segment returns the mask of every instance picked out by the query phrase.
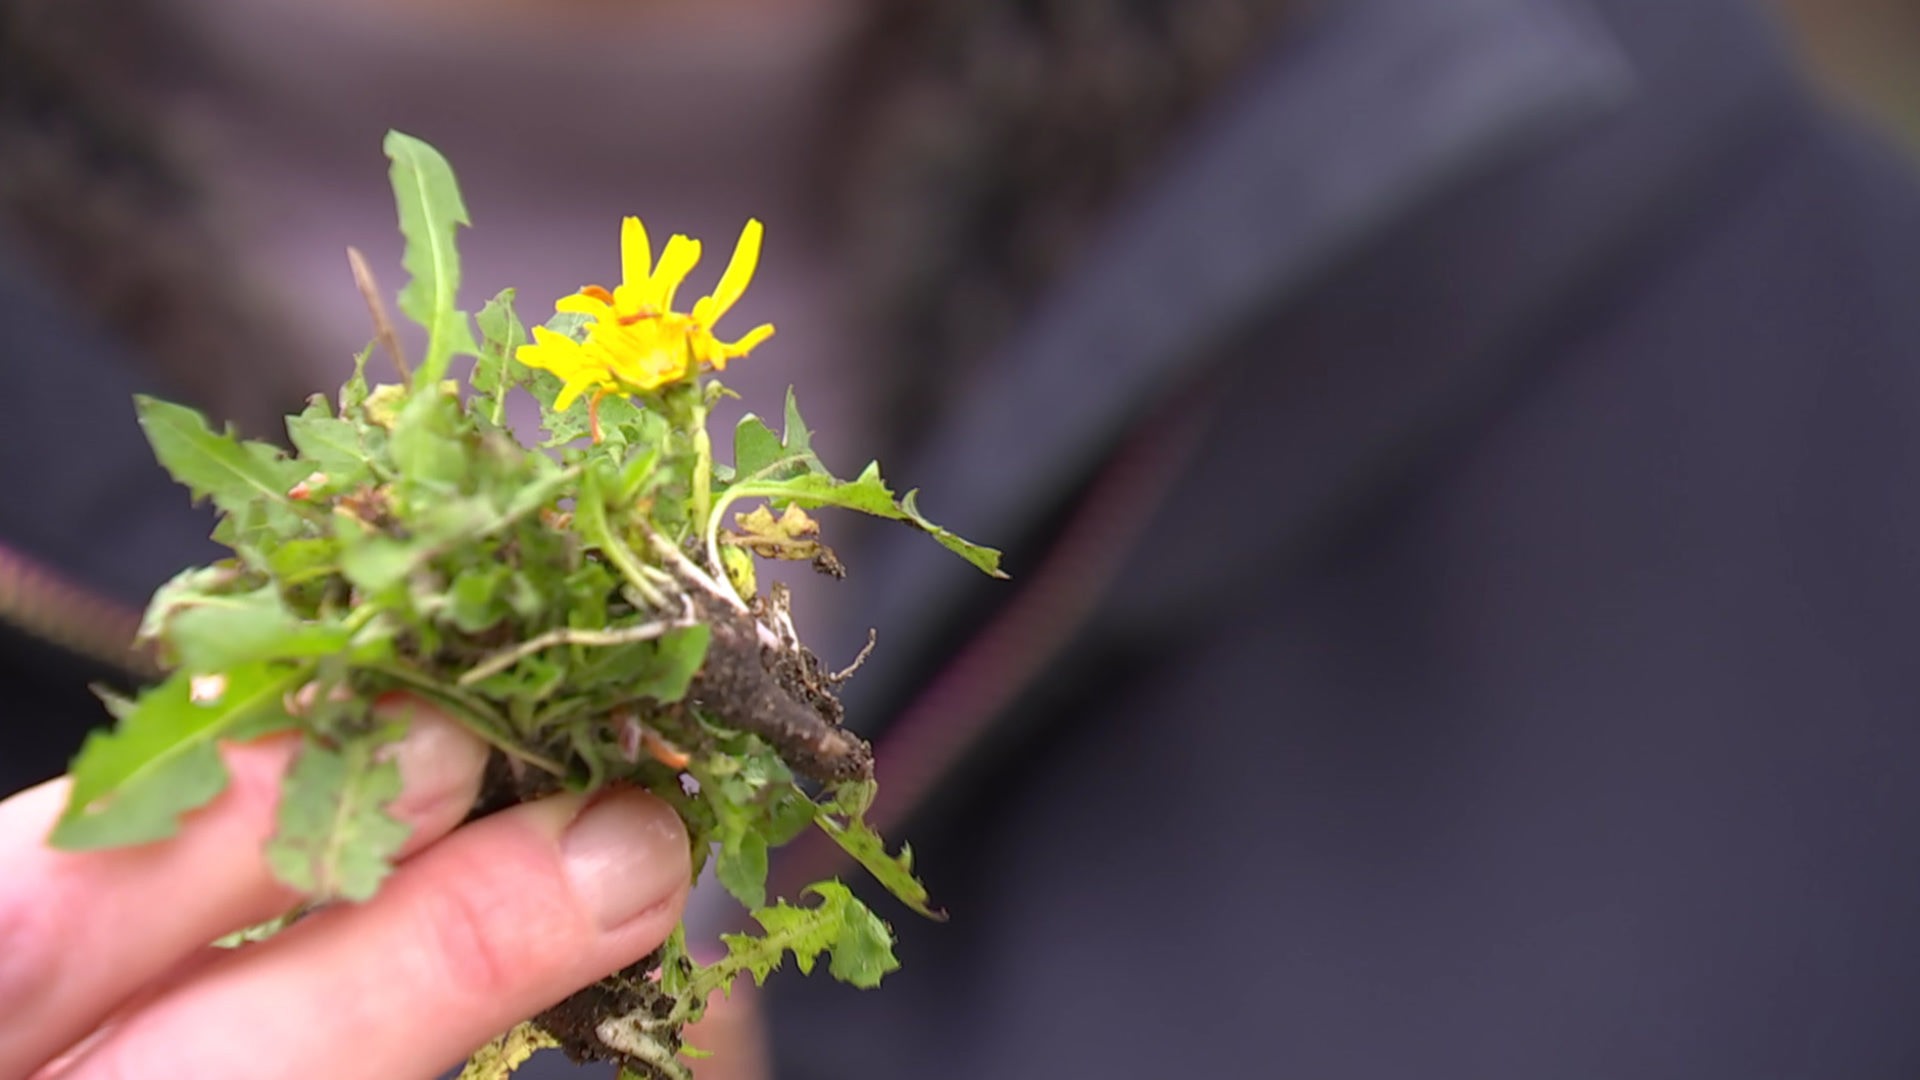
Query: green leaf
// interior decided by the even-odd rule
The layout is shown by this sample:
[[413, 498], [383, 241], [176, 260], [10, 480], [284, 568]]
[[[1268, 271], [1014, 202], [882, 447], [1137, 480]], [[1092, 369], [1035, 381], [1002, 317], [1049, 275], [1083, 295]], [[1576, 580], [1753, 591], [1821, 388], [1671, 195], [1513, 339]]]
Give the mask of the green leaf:
[[350, 582], [370, 594], [380, 594], [404, 580], [413, 569], [432, 554], [432, 545], [419, 539], [399, 540], [383, 536], [374, 535], [358, 539], [344, 546], [340, 559], [341, 570]]
[[763, 796], [762, 819], [759, 825], [760, 832], [771, 846], [785, 845], [813, 824], [816, 813], [814, 803], [789, 778], [769, 788]]
[[687, 998], [692, 988], [693, 963], [686, 947], [686, 927], [684, 921], [676, 925], [660, 948], [660, 986], [668, 995], [681, 999]]
[[329, 487], [338, 490], [364, 482], [370, 476], [369, 449], [364, 443], [362, 425], [349, 420], [325, 416], [299, 415], [287, 418], [289, 437], [305, 462], [327, 475]]
[[[968, 542], [950, 531], [931, 522], [917, 508], [917, 488], [904, 494], [900, 504], [902, 519], [927, 533], [940, 543], [992, 577], [1004, 579], [1008, 576], [999, 568], [1002, 554], [999, 550]], [[877, 464], [871, 465], [863, 476], [871, 475], [878, 481]]]
[[365, 373], [366, 365], [378, 342], [370, 342], [355, 355], [352, 375], [343, 385], [339, 394], [339, 405], [342, 415], [359, 417], [370, 393]]
[[755, 735], [709, 730], [718, 741], [715, 752], [696, 755], [688, 769], [698, 781], [698, 793], [712, 816], [711, 834], [717, 840], [716, 873], [723, 886], [750, 911], [764, 906], [768, 850], [787, 842], [813, 824], [817, 811], [814, 802], [795, 784], [793, 775], [774, 748]]
[[580, 396], [563, 411], [551, 409], [551, 403], [559, 391], [561, 383], [548, 372], [536, 370], [530, 378], [536, 395], [542, 402], [542, 425], [548, 436], [541, 446], [548, 448], [565, 446], [587, 438], [590, 434], [589, 395]]
[[604, 447], [618, 460], [628, 448], [636, 448], [642, 452], [661, 449], [671, 436], [669, 423], [659, 412], [628, 397], [616, 394], [607, 396], [600, 402], [599, 413]]
[[[573, 510], [573, 530], [585, 548], [599, 550], [619, 569], [623, 577], [632, 581], [641, 575], [636, 556], [616, 526], [616, 519], [609, 516], [609, 492], [618, 492], [624, 483], [620, 472], [608, 457], [597, 455], [588, 460], [581, 476]], [[633, 507], [618, 503], [611, 508], [621, 525], [631, 518]], [[655, 505], [653, 515], [655, 528], [663, 528], [663, 511], [671, 507]], [[667, 497], [660, 501], [670, 505], [675, 499]]]
[[334, 537], [315, 537], [290, 540], [274, 548], [268, 555], [268, 569], [283, 586], [293, 586], [329, 575], [338, 569], [341, 545]]
[[205, 602], [210, 598], [225, 596], [242, 585], [244, 573], [230, 564], [208, 567], [192, 567], [178, 573], [155, 592], [149, 603], [136, 636], [136, 642], [153, 642], [161, 637], [175, 614], [188, 607]]
[[386, 135], [384, 150], [392, 162], [390, 177], [396, 201], [400, 229], [407, 243], [402, 264], [412, 277], [397, 299], [401, 310], [428, 331], [427, 354], [413, 380], [416, 393], [433, 387], [444, 378], [452, 355], [477, 353], [466, 313], [456, 308], [461, 272], [455, 234], [458, 226], [471, 224], [453, 173], [445, 158], [428, 143], [395, 130]]
[[741, 904], [749, 909], [762, 908], [766, 902], [766, 879], [768, 871], [768, 843], [765, 837], [748, 826], [745, 821], [735, 817], [723, 821], [715, 867], [716, 876], [721, 883]]
[[604, 627], [609, 623], [609, 600], [617, 588], [617, 580], [613, 571], [602, 561], [585, 562], [563, 579], [564, 600], [562, 606], [566, 609], [568, 625], [576, 628], [593, 629]]
[[832, 789], [830, 800], [820, 805], [824, 811], [842, 816], [858, 818], [863, 817], [870, 808], [877, 794], [877, 781], [870, 780], [845, 782]]
[[784, 449], [779, 439], [766, 424], [750, 412], [736, 424], [734, 448], [734, 467], [736, 477], [744, 478], [761, 473], [784, 456]]
[[578, 469], [562, 469], [552, 465], [550, 459], [540, 456], [537, 460], [546, 464], [539, 467], [545, 474], [514, 487], [505, 505], [501, 507], [500, 514], [503, 521], [512, 521], [552, 504], [571, 487], [577, 475]]
[[899, 965], [893, 953], [891, 929], [837, 881], [821, 881], [804, 890], [820, 898], [819, 904], [800, 908], [783, 902], [751, 913], [764, 930], [764, 935], [722, 934], [728, 955], [695, 977], [699, 981], [715, 988], [726, 985], [738, 972], [748, 972], [760, 985], [790, 951], [803, 975], [811, 972], [822, 952], [830, 953], [829, 971], [835, 978], [861, 988], [872, 988]]
[[477, 634], [495, 625], [508, 614], [509, 609], [504, 597], [505, 589], [512, 574], [511, 567], [492, 562], [463, 570], [455, 579], [447, 594], [447, 614], [455, 626], [464, 633]]
[[343, 543], [339, 561], [342, 573], [361, 590], [376, 595], [392, 588], [436, 556], [466, 542], [490, 535], [509, 519], [484, 495], [435, 494], [413, 506], [405, 522], [411, 529], [403, 538], [376, 532], [342, 532]]
[[577, 312], [557, 312], [544, 325], [549, 329], [577, 342], [585, 341], [594, 320], [592, 316]]
[[302, 466], [285, 458], [279, 449], [266, 444], [240, 440], [229, 433], [215, 433], [197, 411], [149, 397], [138, 395], [135, 399], [141, 425], [160, 463], [177, 481], [188, 487], [196, 498], [210, 498], [218, 508], [230, 514], [242, 513], [253, 500], [262, 499], [291, 508], [287, 492], [304, 475]]
[[526, 331], [513, 307], [516, 291], [507, 287], [485, 304], [475, 319], [482, 336], [482, 346], [470, 379], [473, 390], [485, 399], [491, 418], [495, 424], [502, 423], [506, 392], [517, 382], [514, 358], [518, 348], [528, 340]]
[[516, 571], [510, 583], [507, 596], [509, 605], [517, 615], [525, 619], [532, 619], [544, 613], [547, 608], [547, 597], [524, 571]]
[[554, 659], [552, 655], [562, 655], [557, 650], [551, 655], [536, 655], [522, 658], [510, 668], [476, 684], [474, 689], [492, 699], [506, 702], [510, 714], [523, 720], [568, 685], [569, 670], [565, 663]]
[[842, 481], [823, 473], [811, 473], [780, 480], [745, 480], [726, 490], [728, 500], [755, 497], [765, 498], [778, 503], [792, 503], [804, 507], [833, 506], [912, 524], [984, 572], [998, 578], [1007, 577], [999, 568], [1001, 554], [998, 550], [974, 544], [929, 521], [918, 510], [915, 502], [916, 492], [910, 491], [898, 504], [879, 474], [878, 463], [871, 463], [854, 482]]
[[889, 926], [836, 882], [826, 882], [812, 887], [810, 891], [838, 888], [846, 894], [841, 930], [834, 943], [829, 971], [837, 980], [863, 989], [876, 987], [885, 975], [899, 968], [899, 963], [893, 951], [893, 937]]
[[620, 504], [630, 505], [664, 479], [664, 472], [658, 468], [662, 455], [658, 446], [630, 449], [630, 456], [621, 467], [617, 487], [610, 493], [613, 500]]
[[673, 704], [683, 699], [693, 678], [703, 665], [710, 642], [711, 632], [708, 626], [699, 624], [670, 632], [653, 643], [656, 659], [654, 667], [646, 678], [635, 681], [629, 689], [634, 696], [650, 698], [661, 704]]
[[883, 839], [857, 814], [843, 817], [832, 803], [822, 806], [815, 820], [817, 825], [896, 897], [914, 911], [934, 921], [946, 921], [946, 913], [932, 907], [927, 889], [912, 872], [912, 853], [910, 847], [903, 847], [899, 855], [889, 854]]
[[782, 442], [788, 454], [812, 456], [811, 433], [801, 417], [794, 388], [790, 386], [786, 398], [784, 414], [785, 429]]
[[828, 476], [828, 471], [811, 449], [810, 433], [800, 416], [794, 392], [789, 388], [786, 404], [785, 429], [783, 436], [776, 438], [768, 425], [754, 414], [748, 414], [737, 424], [735, 434], [734, 477], [735, 481], [778, 481], [809, 473]]
[[588, 549], [608, 550], [616, 542], [607, 513], [606, 498], [607, 475], [612, 472], [611, 464], [603, 459], [594, 459], [583, 470], [573, 512], [575, 527]]
[[448, 496], [433, 499], [417, 510], [412, 520], [413, 532], [404, 539], [373, 533], [347, 536], [340, 558], [341, 570], [351, 582], [370, 593], [380, 593], [397, 584], [436, 555], [458, 543], [485, 535], [500, 524], [502, 517], [482, 496]]
[[168, 640], [182, 668], [197, 673], [215, 672], [255, 661], [332, 655], [346, 649], [352, 634], [342, 626], [302, 621], [286, 608], [276, 587], [269, 585], [251, 592], [227, 596], [207, 596], [183, 606], [170, 618]]
[[282, 786], [277, 831], [265, 850], [268, 864], [280, 882], [310, 896], [363, 901], [373, 896], [411, 830], [384, 810], [402, 791], [402, 776], [397, 763], [378, 751], [403, 735], [404, 726], [395, 724], [347, 739], [338, 749], [309, 738]]
[[[590, 419], [588, 413], [589, 396], [584, 395], [569, 406], [566, 411], [556, 411], [543, 404], [543, 428], [549, 437], [541, 444], [545, 449], [566, 446], [590, 437]], [[538, 376], [547, 376], [546, 372], [536, 372], [535, 384], [544, 381]], [[545, 401], [551, 401], [553, 394], [546, 394]]]
[[310, 531], [307, 511], [297, 510], [290, 503], [256, 499], [247, 505], [220, 518], [212, 535], [215, 540], [228, 545], [240, 556], [239, 563], [256, 568], [266, 562], [270, 553], [281, 545]]
[[255, 664], [233, 668], [220, 676], [197, 678], [183, 671], [141, 695], [113, 730], [91, 733], [74, 763], [68, 804], [50, 839], [57, 848], [77, 850], [140, 844], [175, 835], [179, 816], [210, 801], [224, 789], [228, 776], [215, 748], [217, 739], [255, 736], [288, 725], [281, 699], [307, 677], [308, 668]]
[[462, 438], [463, 423], [457, 398], [436, 386], [428, 390], [415, 392], [395, 418], [390, 443], [391, 457], [404, 482], [437, 492], [457, 490], [468, 476], [471, 456]]

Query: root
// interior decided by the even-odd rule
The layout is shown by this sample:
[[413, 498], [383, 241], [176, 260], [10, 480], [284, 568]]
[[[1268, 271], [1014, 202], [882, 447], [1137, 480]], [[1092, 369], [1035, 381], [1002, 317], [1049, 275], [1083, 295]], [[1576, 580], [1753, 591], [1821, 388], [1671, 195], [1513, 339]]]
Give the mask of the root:
[[871, 778], [873, 753], [865, 741], [839, 725], [838, 703], [816, 686], [818, 661], [804, 652], [762, 650], [760, 622], [718, 603], [701, 612], [713, 635], [706, 662], [694, 681], [689, 697], [690, 703], [729, 728], [758, 735], [772, 745], [797, 774], [825, 783]]
[[663, 1080], [692, 1080], [692, 1072], [677, 1056], [680, 1027], [656, 1017], [645, 1007], [624, 1015], [605, 1019], [596, 1026], [595, 1035], [602, 1044], [648, 1067]]
[[662, 620], [616, 630], [599, 630], [559, 628], [520, 643], [489, 658], [458, 678], [458, 686], [471, 686], [511, 667], [520, 660], [549, 648], [566, 645], [610, 647], [657, 639], [672, 631], [693, 625], [687, 620]]
[[655, 973], [662, 957], [658, 951], [638, 963], [580, 991], [534, 1018], [534, 1024], [554, 1037], [563, 1052], [576, 1063], [612, 1062], [650, 1080], [690, 1080], [691, 1070], [680, 1059], [682, 1020], [673, 1014], [672, 1002], [662, 991]]

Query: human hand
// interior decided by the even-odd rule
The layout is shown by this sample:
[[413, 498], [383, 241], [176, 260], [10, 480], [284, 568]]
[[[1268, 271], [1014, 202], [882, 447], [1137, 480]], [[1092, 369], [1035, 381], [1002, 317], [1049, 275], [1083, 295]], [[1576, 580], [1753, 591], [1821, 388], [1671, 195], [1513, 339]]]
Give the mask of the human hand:
[[435, 1076], [492, 1036], [656, 948], [678, 922], [690, 884], [685, 826], [666, 804], [638, 792], [550, 796], [457, 828], [477, 792], [487, 750], [466, 731], [408, 701], [386, 706], [414, 719], [397, 752], [406, 788], [390, 812], [414, 829], [394, 872], [371, 902], [325, 907], [262, 944], [224, 951], [207, 943], [285, 911], [300, 898], [274, 880], [261, 851], [273, 828], [278, 785], [298, 743], [286, 736], [222, 748], [233, 779], [170, 840], [134, 848], [73, 853], [51, 850], [44, 842], [66, 799], [67, 780], [54, 780], [0, 803], [0, 1077], [81, 1078], [167, 1075], [213, 1080], [344, 1075], [395, 1078]]

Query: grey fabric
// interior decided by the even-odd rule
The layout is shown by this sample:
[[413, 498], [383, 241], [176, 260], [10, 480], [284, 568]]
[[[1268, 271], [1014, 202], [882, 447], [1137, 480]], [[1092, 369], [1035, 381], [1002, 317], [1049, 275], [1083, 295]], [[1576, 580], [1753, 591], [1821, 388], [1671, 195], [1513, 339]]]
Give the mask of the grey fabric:
[[[928, 510], [963, 533], [991, 538], [1013, 535], [1065, 496], [1162, 395], [1274, 305], [1458, 183], [1486, 174], [1629, 99], [1635, 76], [1612, 35], [1582, 0], [1349, 0], [1331, 6], [1249, 78], [1171, 154], [1161, 176], [1085, 257], [1086, 272], [1068, 281], [997, 362], [998, 375], [942, 419], [926, 460], [907, 467], [912, 484], [926, 488]], [[933, 552], [893, 544], [862, 571], [885, 601], [869, 615], [889, 637], [887, 656], [849, 691], [855, 704], [900, 688], [887, 677], [886, 660], [914, 655], [948, 604], [978, 582]]]
[[[1920, 989], [1920, 884], [1910, 854], [1920, 836], [1920, 726], [1920, 559], [1920, 313], [1907, 298], [1920, 273], [1920, 198], [1906, 169], [1812, 104], [1748, 5], [1718, 0], [1596, 0], [1589, 10], [1543, 1], [1529, 9], [1585, 10], [1631, 76], [1627, 92], [1469, 173], [1440, 174], [1383, 227], [1274, 286], [1230, 338], [1162, 362], [1191, 388], [1205, 436], [1116, 585], [903, 833], [952, 922], [932, 926], [887, 903], [906, 966], [877, 994], [791, 978], [770, 992], [783, 1077], [864, 1077], [1904, 1077], [1920, 1063], [1910, 1006]], [[1030, 420], [1001, 430], [988, 454], [1015, 463], [1052, 437]], [[891, 676], [903, 697], [939, 663], [920, 654]], [[1007, 527], [1062, 517], [1036, 495]], [[1250, 97], [1219, 124], [1262, 123]], [[870, 720], [886, 753], [888, 690]]]

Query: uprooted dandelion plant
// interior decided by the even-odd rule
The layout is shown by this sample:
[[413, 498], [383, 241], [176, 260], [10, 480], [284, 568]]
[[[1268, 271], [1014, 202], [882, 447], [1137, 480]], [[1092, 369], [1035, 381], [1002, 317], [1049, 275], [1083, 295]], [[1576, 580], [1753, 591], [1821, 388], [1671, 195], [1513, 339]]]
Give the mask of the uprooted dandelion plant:
[[[483, 1048], [468, 1075], [501, 1076], [543, 1044], [619, 1064], [634, 1077], [686, 1078], [681, 1030], [742, 973], [762, 981], [789, 953], [804, 972], [821, 961], [835, 978], [869, 988], [896, 966], [890, 929], [839, 881], [816, 882], [796, 897], [767, 896], [768, 850], [819, 827], [911, 909], [936, 916], [904, 850], [894, 855], [861, 819], [875, 788], [867, 744], [842, 727], [833, 674], [797, 639], [782, 589], [756, 589], [755, 559], [798, 559], [839, 570], [809, 511], [834, 506], [907, 522], [992, 575], [999, 555], [932, 525], [870, 466], [851, 480], [834, 476], [818, 458], [790, 393], [780, 431], [750, 414], [732, 431], [731, 466], [717, 462], [707, 408], [722, 388], [711, 376], [774, 335], [766, 324], [724, 341], [716, 325], [741, 301], [757, 264], [762, 228], [749, 221], [714, 292], [680, 307], [679, 287], [700, 256], [699, 242], [673, 235], [656, 256], [640, 220], [624, 221], [619, 285], [583, 287], [528, 336], [504, 291], [472, 318], [460, 308], [456, 231], [468, 218], [448, 164], [427, 144], [395, 132], [386, 141], [410, 276], [398, 306], [426, 330], [426, 354], [411, 368], [388, 339], [402, 382], [370, 385], [367, 347], [337, 398], [317, 396], [286, 425], [294, 452], [222, 433], [182, 406], [141, 398], [138, 416], [163, 467], [220, 513], [216, 535], [233, 557], [183, 573], [156, 593], [140, 632], [170, 673], [135, 699], [109, 699], [118, 726], [90, 737], [74, 764], [70, 802], [52, 841], [70, 849], [140, 844], [173, 835], [181, 815], [215, 798], [227, 781], [216, 743], [294, 729], [304, 741], [286, 780], [268, 860], [276, 876], [317, 903], [362, 901], [376, 893], [406, 832], [385, 812], [401, 781], [384, 748], [401, 734], [369, 708], [382, 695], [401, 691], [433, 703], [498, 751], [485, 803], [628, 783], [667, 799], [687, 822], [696, 870], [706, 863], [762, 930], [723, 937], [715, 962], [696, 965], [681, 931], [643, 964], [617, 974]], [[505, 425], [505, 402], [518, 391], [540, 404], [544, 442], [525, 447]], [[447, 378], [456, 357], [474, 358], [464, 386]]]

